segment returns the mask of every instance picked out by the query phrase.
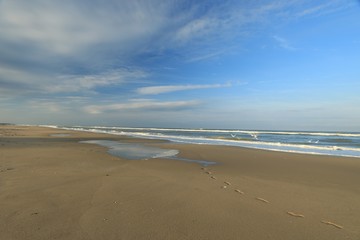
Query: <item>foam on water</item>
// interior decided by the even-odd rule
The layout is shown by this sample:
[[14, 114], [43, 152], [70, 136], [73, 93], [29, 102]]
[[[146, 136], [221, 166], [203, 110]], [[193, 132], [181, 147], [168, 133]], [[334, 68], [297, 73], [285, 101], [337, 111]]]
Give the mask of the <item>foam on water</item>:
[[360, 157], [360, 149], [354, 148], [343, 147], [333, 146], [316, 146], [288, 144], [279, 142], [275, 143], [267, 142], [253, 142], [245, 141], [223, 140], [210, 139], [199, 137], [195, 137], [191, 138], [182, 136], [160, 136], [145, 134], [138, 134], [132, 133], [131, 136], [138, 137], [148, 137], [154, 139], [165, 139], [176, 142], [196, 144], [222, 145], [231, 146], [235, 146], [251, 148], [268, 150], [275, 151], [279, 151], [299, 153], [315, 154], [324, 155], [344, 156], [353, 157]]
[[[220, 133], [243, 133], [251, 135], [267, 134], [288, 135], [303, 135], [324, 136], [333, 136], [356, 137], [360, 137], [360, 133], [352, 133], [330, 132], [318, 132], [304, 131], [300, 132], [296, 131], [273, 131], [247, 130], [225, 129], [194, 129], [172, 128], [147, 128], [125, 127], [114, 127], [94, 126], [90, 126], [85, 128], [94, 129], [103, 129], [122, 130], [126, 130], [149, 131], [154, 131], [159, 132], [163, 131], [168, 132], [168, 131], [177, 132], [197, 132]], [[74, 126], [74, 128], [83, 128], [83, 126]]]
[[283, 131], [231, 130], [189, 129], [149, 128], [102, 127], [98, 126], [89, 127], [76, 126], [74, 127], [60, 127], [63, 129], [120, 135], [151, 139], [162, 139], [180, 143], [203, 144], [234, 146], [278, 151], [302, 153], [355, 157], [360, 157], [360, 133], [320, 132], [297, 132]]

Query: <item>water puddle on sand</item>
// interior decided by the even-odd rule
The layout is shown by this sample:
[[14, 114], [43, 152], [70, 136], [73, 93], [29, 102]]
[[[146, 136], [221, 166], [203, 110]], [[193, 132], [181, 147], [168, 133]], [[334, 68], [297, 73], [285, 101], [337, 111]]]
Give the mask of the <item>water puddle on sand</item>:
[[91, 140], [87, 141], [80, 141], [80, 143], [96, 144], [108, 148], [108, 153], [115, 156], [131, 160], [147, 160], [157, 158], [162, 158], [166, 159], [197, 163], [206, 166], [212, 165], [216, 164], [216, 162], [188, 159], [177, 157], [179, 151], [174, 149], [165, 149], [154, 147], [146, 146], [142, 144], [122, 143], [116, 141], [104, 140]]
[[70, 136], [70, 134], [64, 133], [58, 133], [54, 134], [50, 134], [50, 136], [55, 137], [66, 137]]

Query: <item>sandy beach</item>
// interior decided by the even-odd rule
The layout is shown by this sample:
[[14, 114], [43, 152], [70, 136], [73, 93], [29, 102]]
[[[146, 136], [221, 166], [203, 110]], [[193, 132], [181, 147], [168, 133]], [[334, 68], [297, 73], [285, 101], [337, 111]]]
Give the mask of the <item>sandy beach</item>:
[[[177, 144], [111, 135], [46, 128], [8, 125], [0, 127], [0, 238], [5, 240], [26, 239], [107, 239], [212, 239], [273, 240], [336, 239], [360, 239], [360, 158], [351, 158], [285, 153], [232, 147], [201, 145]], [[107, 154], [107, 148], [78, 142], [93, 139], [138, 143], [169, 149], [177, 149], [181, 158], [197, 160], [216, 161], [217, 165], [205, 167], [198, 164], [166, 159], [129, 160]]]

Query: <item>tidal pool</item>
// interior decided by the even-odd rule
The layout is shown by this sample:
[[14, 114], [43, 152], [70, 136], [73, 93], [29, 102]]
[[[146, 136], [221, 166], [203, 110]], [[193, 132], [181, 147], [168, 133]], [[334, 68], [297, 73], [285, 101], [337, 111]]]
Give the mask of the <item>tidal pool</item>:
[[115, 141], [105, 140], [89, 140], [87, 141], [81, 141], [80, 143], [96, 144], [108, 148], [108, 153], [115, 156], [131, 160], [147, 160], [157, 158], [162, 158], [197, 163], [206, 166], [216, 164], [216, 162], [189, 159], [177, 157], [179, 151], [174, 149], [164, 149], [156, 147], [146, 146], [144, 144], [124, 143], [119, 142]]
[[50, 136], [57, 137], [66, 137], [70, 136], [70, 134], [64, 133], [58, 133], [54, 134], [50, 134]]

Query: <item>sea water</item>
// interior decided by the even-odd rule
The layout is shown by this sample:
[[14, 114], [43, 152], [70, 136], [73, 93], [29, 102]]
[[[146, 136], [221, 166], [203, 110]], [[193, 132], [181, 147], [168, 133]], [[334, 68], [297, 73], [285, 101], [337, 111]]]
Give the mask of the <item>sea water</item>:
[[151, 139], [161, 139], [179, 143], [204, 144], [235, 146], [268, 150], [290, 152], [339, 156], [360, 157], [360, 133], [356, 132], [348, 132], [294, 131], [276, 131], [254, 130], [222, 129], [187, 129], [157, 128], [135, 128], [115, 127], [93, 126], [51, 126], [53, 127], [72, 130], [86, 131], [128, 136]]

